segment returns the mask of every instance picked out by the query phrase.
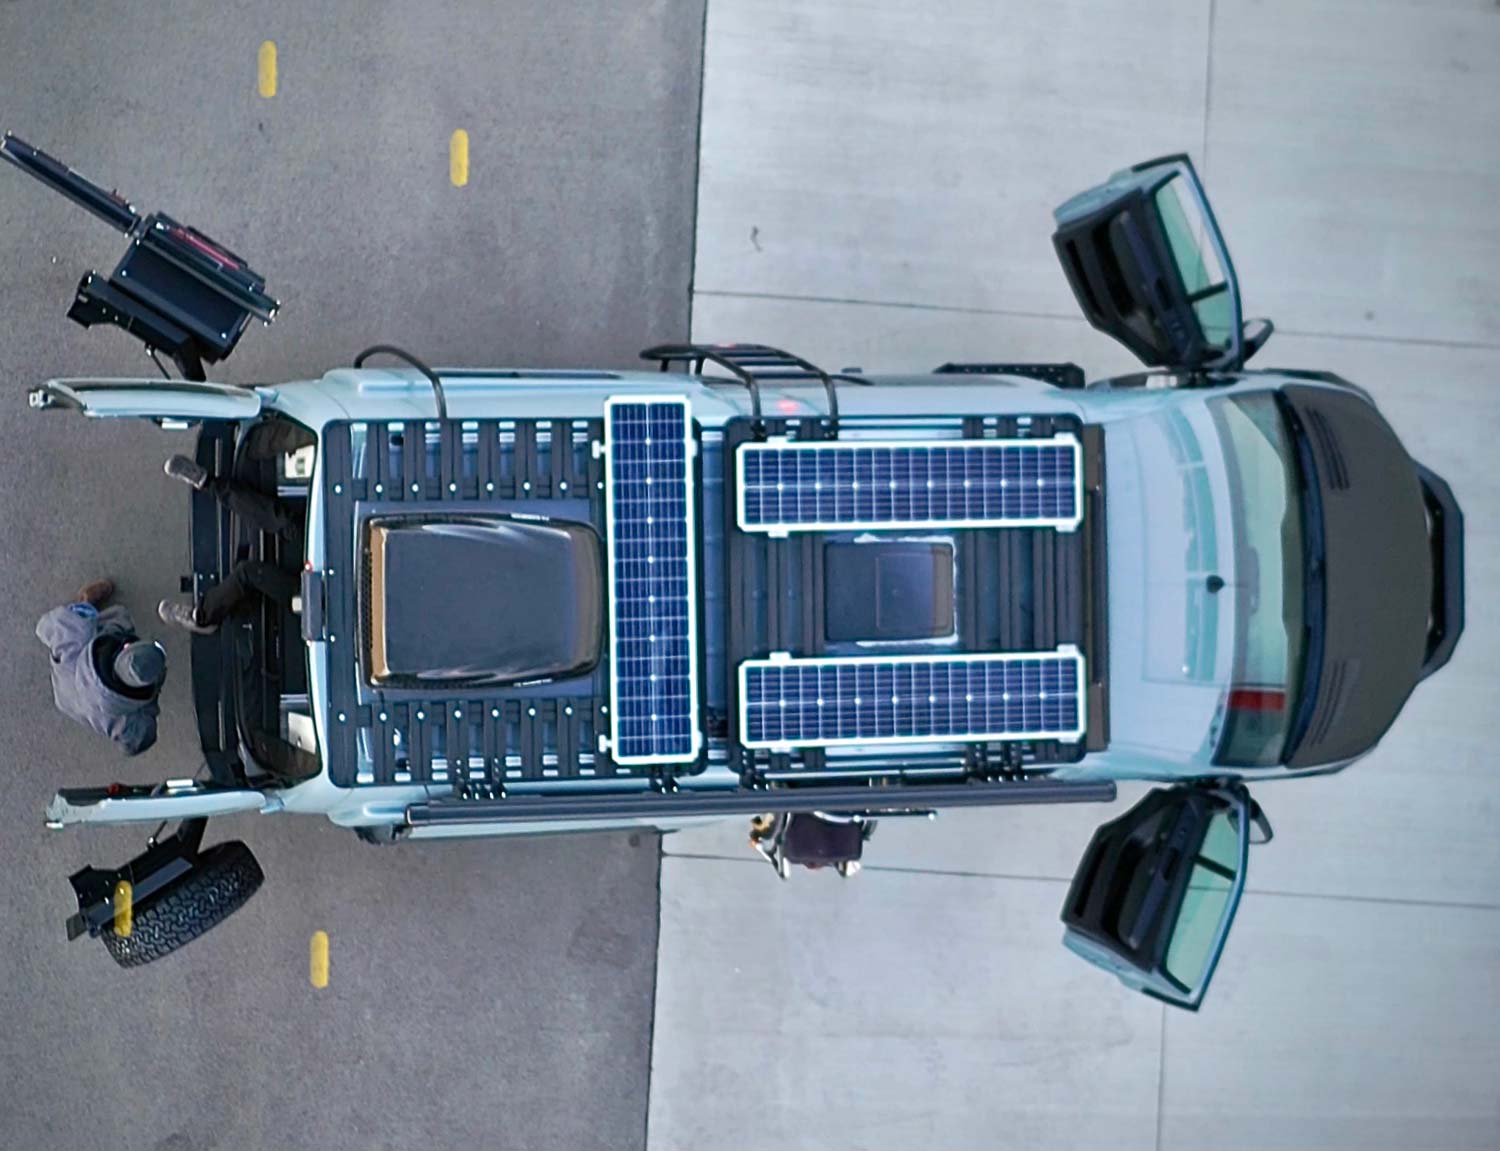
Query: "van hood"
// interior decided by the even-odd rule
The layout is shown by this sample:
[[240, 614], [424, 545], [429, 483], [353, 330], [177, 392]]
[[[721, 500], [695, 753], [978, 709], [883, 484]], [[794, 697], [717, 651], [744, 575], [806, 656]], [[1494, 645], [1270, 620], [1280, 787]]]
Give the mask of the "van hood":
[[1292, 384], [1283, 389], [1298, 439], [1304, 482], [1310, 484], [1321, 513], [1322, 561], [1321, 606], [1322, 642], [1311, 644], [1303, 684], [1303, 708], [1294, 725], [1290, 768], [1308, 767], [1345, 761], [1367, 752], [1384, 735], [1423, 673], [1432, 607], [1434, 574], [1427, 516], [1418, 469], [1376, 407], [1355, 393]]

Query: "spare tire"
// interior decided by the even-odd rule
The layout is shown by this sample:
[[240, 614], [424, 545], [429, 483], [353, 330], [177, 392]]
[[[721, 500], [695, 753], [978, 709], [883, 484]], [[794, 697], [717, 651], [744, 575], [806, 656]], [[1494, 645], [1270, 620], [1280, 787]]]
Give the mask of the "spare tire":
[[247, 845], [240, 841], [229, 841], [214, 846], [198, 854], [194, 868], [167, 887], [132, 907], [132, 929], [126, 937], [116, 933], [112, 922], [103, 928], [99, 935], [114, 961], [122, 967], [138, 967], [168, 955], [209, 931], [241, 907], [260, 887], [265, 876]]

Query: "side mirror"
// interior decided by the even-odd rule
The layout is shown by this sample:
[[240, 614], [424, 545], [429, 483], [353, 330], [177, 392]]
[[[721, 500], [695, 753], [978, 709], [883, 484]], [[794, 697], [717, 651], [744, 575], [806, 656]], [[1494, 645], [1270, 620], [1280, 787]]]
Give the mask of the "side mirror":
[[1269, 823], [1241, 785], [1185, 786], [1152, 790], [1140, 803], [1096, 832], [1075, 876], [1062, 915], [1068, 948], [1120, 978], [1126, 985], [1180, 1007], [1198, 1009], [1222, 952], [1244, 885], [1253, 828], [1265, 843], [1271, 836]]
[[1244, 321], [1242, 328], [1242, 362], [1248, 362], [1269, 340], [1275, 329], [1273, 321], [1268, 318], [1257, 318]]

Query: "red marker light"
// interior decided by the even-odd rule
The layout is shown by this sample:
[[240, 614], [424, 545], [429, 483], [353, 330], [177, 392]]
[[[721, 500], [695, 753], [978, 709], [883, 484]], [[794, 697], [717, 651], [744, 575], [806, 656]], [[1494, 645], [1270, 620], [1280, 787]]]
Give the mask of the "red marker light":
[[1228, 699], [1229, 710], [1253, 712], [1279, 712], [1285, 709], [1285, 692], [1280, 689], [1246, 688], [1235, 688], [1230, 691]]
[[237, 269], [241, 266], [233, 257], [207, 240], [180, 227], [171, 230], [174, 237], [198, 250], [209, 257], [229, 267]]

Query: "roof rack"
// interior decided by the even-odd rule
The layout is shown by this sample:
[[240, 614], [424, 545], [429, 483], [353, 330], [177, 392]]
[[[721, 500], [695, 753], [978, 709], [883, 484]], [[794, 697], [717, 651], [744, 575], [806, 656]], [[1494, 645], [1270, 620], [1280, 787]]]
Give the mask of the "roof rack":
[[763, 437], [765, 428], [759, 392], [759, 383], [769, 380], [815, 379], [823, 383], [828, 399], [828, 422], [830, 431], [836, 436], [839, 418], [835, 380], [842, 380], [864, 384], [868, 382], [842, 373], [828, 373], [802, 358], [777, 348], [761, 344], [689, 344], [658, 344], [641, 352], [641, 359], [658, 361], [664, 373], [675, 363], [689, 364], [692, 373], [701, 375], [705, 365], [711, 363], [723, 368], [750, 390], [752, 401], [753, 425], [757, 437]]

